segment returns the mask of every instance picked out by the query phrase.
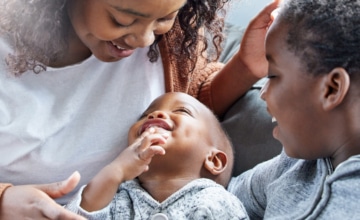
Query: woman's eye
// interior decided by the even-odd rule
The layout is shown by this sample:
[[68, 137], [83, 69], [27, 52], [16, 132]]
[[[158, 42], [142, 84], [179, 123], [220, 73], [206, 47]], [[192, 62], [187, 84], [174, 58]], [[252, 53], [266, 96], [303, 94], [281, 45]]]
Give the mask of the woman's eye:
[[177, 11], [175, 12], [174, 12], [162, 18], [160, 18], [156, 21], [161, 22], [165, 22], [174, 21], [176, 18], [178, 14], [178, 11]]
[[127, 27], [130, 25], [128, 24], [124, 24], [118, 21], [114, 16], [110, 15], [110, 17], [112, 21], [116, 26], [121, 27]]
[[158, 19], [158, 22], [168, 22], [172, 21], [177, 17], [172, 17], [170, 18], [162, 18]]
[[115, 19], [114, 18], [112, 19], [114, 24], [119, 27], [125, 27], [127, 26], [120, 23]]

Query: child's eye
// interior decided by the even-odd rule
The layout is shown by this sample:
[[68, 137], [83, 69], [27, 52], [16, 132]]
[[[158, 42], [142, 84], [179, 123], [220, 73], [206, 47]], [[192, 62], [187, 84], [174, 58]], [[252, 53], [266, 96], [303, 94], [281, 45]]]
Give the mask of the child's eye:
[[267, 77], [269, 79], [275, 78], [277, 76], [270, 74], [268, 74]]

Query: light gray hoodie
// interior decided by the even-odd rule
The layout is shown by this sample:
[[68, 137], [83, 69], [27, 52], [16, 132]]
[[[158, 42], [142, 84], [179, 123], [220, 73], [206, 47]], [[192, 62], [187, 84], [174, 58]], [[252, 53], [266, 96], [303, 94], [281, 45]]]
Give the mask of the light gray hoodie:
[[243, 203], [251, 219], [289, 219], [293, 220], [298, 219], [360, 219], [360, 155], [353, 156], [339, 165], [334, 171], [328, 159], [308, 160], [302, 160], [290, 158], [283, 151], [280, 155], [268, 161], [262, 163], [250, 170], [232, 179], [229, 185], [228, 190], [236, 195]]
[[209, 179], [201, 179], [193, 180], [161, 203], [157, 201], [135, 180], [125, 182], [120, 185], [119, 189], [111, 203], [105, 208], [98, 211], [88, 212], [80, 207], [82, 188], [66, 207], [68, 209], [89, 219], [99, 220], [103, 219], [140, 220], [160, 219], [183, 220], [191, 219], [196, 220], [245, 220], [249, 219], [242, 204], [234, 195], [230, 193], [222, 186]]

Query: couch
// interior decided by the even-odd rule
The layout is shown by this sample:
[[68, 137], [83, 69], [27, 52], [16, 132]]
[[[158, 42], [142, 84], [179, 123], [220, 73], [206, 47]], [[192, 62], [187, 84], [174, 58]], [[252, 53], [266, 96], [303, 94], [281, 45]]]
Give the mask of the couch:
[[[273, 157], [281, 152], [282, 146], [280, 142], [272, 137], [273, 124], [271, 118], [266, 109], [266, 104], [260, 97], [259, 92], [267, 80], [264, 78], [255, 83], [251, 89], [243, 96], [238, 99], [226, 113], [222, 121], [222, 126], [228, 134], [233, 144], [235, 153], [235, 160], [233, 172], [233, 177], [251, 168], [257, 164]], [[239, 48], [240, 44], [240, 39], [244, 31], [242, 27], [227, 23], [225, 27], [226, 40], [224, 43], [224, 48], [219, 61], [226, 63]]]

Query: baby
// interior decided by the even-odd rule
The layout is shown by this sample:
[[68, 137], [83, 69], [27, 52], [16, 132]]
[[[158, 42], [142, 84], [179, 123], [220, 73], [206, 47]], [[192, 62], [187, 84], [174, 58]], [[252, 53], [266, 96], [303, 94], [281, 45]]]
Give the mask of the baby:
[[75, 198], [68, 204], [67, 208], [90, 219], [149, 219], [153, 218], [164, 219], [249, 219], [240, 201], [234, 196], [225, 190], [231, 175], [233, 160], [233, 152], [231, 144], [213, 113], [196, 99], [184, 93], [166, 93], [153, 101], [141, 117], [129, 130], [128, 138], [130, 146], [126, 149], [111, 163], [100, 171], [87, 186], [83, 187]]

